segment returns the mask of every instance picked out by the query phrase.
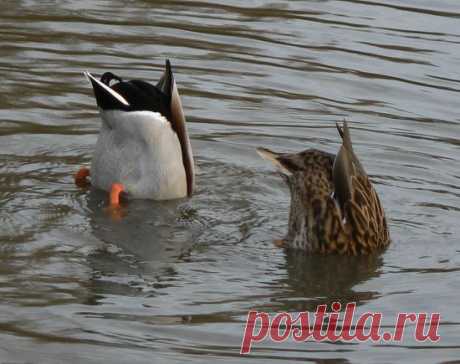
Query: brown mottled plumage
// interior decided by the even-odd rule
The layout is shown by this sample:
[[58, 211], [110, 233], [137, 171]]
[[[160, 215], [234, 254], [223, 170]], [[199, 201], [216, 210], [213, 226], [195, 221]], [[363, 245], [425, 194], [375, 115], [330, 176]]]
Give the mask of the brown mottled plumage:
[[301, 249], [313, 254], [345, 254], [350, 255], [367, 254], [385, 247], [391, 242], [384, 212], [376, 192], [362, 165], [353, 150], [347, 123], [345, 121], [342, 128], [336, 125], [342, 140], [342, 144], [336, 156], [316, 149], [309, 149], [299, 153], [286, 154], [273, 152], [264, 148], [256, 149], [260, 155], [277, 166], [290, 188], [291, 198], [288, 233], [283, 240], [283, 245], [289, 248]]

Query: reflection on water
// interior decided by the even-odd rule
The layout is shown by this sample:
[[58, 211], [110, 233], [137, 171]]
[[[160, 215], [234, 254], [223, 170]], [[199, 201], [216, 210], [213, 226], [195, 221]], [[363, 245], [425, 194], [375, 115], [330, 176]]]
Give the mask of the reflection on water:
[[93, 235], [102, 242], [115, 246], [123, 250], [126, 254], [130, 254], [154, 266], [158, 266], [165, 262], [169, 262], [189, 252], [193, 245], [197, 234], [201, 228], [199, 224], [194, 224], [194, 217], [197, 213], [192, 208], [188, 208], [183, 201], [154, 202], [150, 201], [132, 201], [126, 205], [122, 205], [121, 210], [115, 213], [107, 211], [106, 206], [107, 194], [100, 191], [92, 191], [88, 197], [89, 222]]
[[[254, 362], [446, 362], [458, 358], [458, 308], [460, 252], [457, 241], [460, 199], [458, 149], [460, 79], [458, 73], [460, 34], [456, 31], [460, 7], [457, 1], [305, 1], [147, 1], [125, 2], [121, 0], [65, 2], [28, 0], [7, 2], [0, 15], [0, 69], [2, 73], [0, 108], [0, 361], [113, 363], [138, 362], [238, 362], [244, 320], [249, 309], [262, 309], [270, 312], [312, 310], [320, 303], [357, 301], [359, 312], [382, 311], [385, 325], [391, 325], [398, 311], [441, 311], [441, 345], [419, 344], [410, 337], [400, 345], [308, 343], [259, 344], [252, 356]], [[123, 206], [121, 219], [112, 219], [104, 209], [106, 196], [99, 191], [79, 190], [73, 185], [72, 174], [81, 166], [89, 163], [100, 124], [91, 90], [81, 74], [84, 69], [98, 74], [110, 70], [126, 78], [158, 79], [166, 58], [172, 59], [199, 169], [196, 195], [190, 200], [168, 202], [130, 201]], [[357, 152], [373, 180], [386, 209], [394, 242], [383, 255], [367, 257], [309, 257], [275, 248], [271, 241], [285, 234], [289, 201], [288, 191], [276, 174], [253, 152], [257, 145], [290, 152], [314, 146], [335, 153], [339, 142], [334, 123], [345, 118], [350, 121]]]
[[315, 257], [307, 257], [294, 251], [288, 251], [286, 255], [286, 265], [287, 277], [281, 281], [289, 287], [287, 300], [277, 299], [281, 306], [276, 308], [277, 311], [299, 312], [304, 311], [314, 311], [319, 304], [331, 304], [336, 301], [344, 305], [348, 302], [355, 302], [360, 305], [379, 297], [379, 291], [355, 291], [354, 287], [373, 278], [378, 277], [383, 263], [382, 257], [375, 255], [360, 257], [342, 257], [338, 256], [328, 257], [321, 256]]

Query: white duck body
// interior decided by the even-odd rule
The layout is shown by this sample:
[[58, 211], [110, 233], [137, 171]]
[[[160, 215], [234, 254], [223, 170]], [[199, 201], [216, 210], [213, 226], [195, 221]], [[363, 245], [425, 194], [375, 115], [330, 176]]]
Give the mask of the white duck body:
[[[163, 200], [181, 198], [192, 195], [194, 184], [194, 161], [179, 94], [174, 79], [169, 61], [166, 61], [166, 71], [156, 86], [143, 81], [137, 80], [125, 81], [110, 72], [106, 72], [99, 81], [89, 73], [84, 73], [92, 85], [102, 120], [102, 125], [93, 156], [91, 168], [91, 184], [95, 187], [109, 192], [114, 184], [122, 184], [124, 193], [133, 198]], [[110, 82], [114, 80], [119, 81], [111, 87]]]
[[122, 181], [128, 197], [144, 199], [164, 200], [187, 197], [187, 182], [179, 139], [169, 122], [159, 113], [148, 111], [136, 111], [128, 112], [117, 110], [99, 110], [103, 122], [97, 142], [91, 165], [91, 183], [97, 188], [109, 191], [113, 183]]

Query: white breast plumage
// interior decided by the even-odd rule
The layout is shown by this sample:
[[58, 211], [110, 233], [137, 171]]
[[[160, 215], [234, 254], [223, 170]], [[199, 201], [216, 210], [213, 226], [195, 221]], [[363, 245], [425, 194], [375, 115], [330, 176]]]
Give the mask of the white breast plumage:
[[91, 166], [91, 180], [93, 185], [98, 188], [109, 191], [112, 184], [121, 181], [125, 187], [125, 192], [135, 198], [146, 198], [161, 200], [185, 197], [187, 193], [187, 187], [185, 171], [182, 158], [181, 146], [177, 135], [172, 129], [170, 123], [158, 113], [147, 111], [126, 112], [115, 110], [105, 111], [101, 110], [102, 124]]

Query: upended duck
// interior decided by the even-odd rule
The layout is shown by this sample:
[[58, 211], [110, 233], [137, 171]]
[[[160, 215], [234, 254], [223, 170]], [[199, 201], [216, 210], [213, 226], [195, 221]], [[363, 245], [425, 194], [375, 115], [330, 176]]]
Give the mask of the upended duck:
[[353, 150], [349, 129], [346, 120], [341, 128], [337, 123], [337, 128], [342, 140], [342, 144], [336, 156], [313, 148], [297, 153], [276, 153], [264, 148], [256, 149], [260, 155], [275, 165], [289, 186], [291, 195], [288, 232], [285, 238], [277, 241], [277, 245], [303, 250], [310, 254], [340, 254], [353, 255], [366, 254], [383, 249], [391, 242], [385, 214], [377, 194], [362, 165]]
[[140, 80], [125, 81], [111, 72], [105, 72], [99, 80], [88, 72], [84, 73], [91, 84], [100, 113], [102, 124], [92, 160], [91, 168], [81, 168], [75, 176], [76, 185], [82, 186], [89, 183], [88, 176], [92, 186], [110, 192], [110, 206], [118, 206], [122, 192], [131, 198], [162, 200], [181, 198], [192, 195], [194, 184], [194, 162], [184, 114], [169, 60], [167, 60], [164, 74], [156, 85]]

